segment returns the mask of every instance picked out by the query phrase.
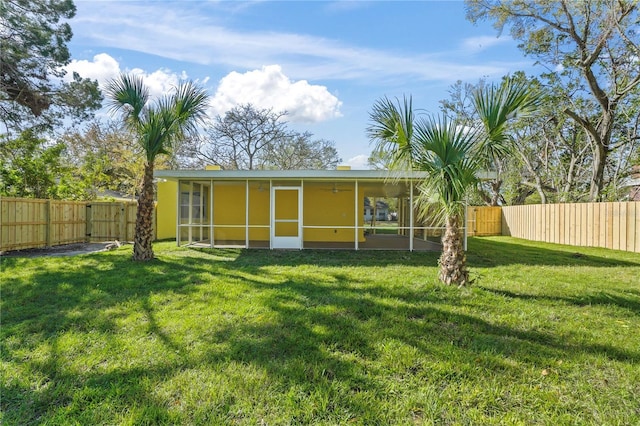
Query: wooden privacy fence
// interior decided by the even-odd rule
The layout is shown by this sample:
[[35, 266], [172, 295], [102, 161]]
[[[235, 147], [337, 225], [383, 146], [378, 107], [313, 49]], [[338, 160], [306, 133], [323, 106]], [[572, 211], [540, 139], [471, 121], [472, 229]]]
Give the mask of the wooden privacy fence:
[[501, 235], [502, 231], [502, 208], [499, 206], [495, 207], [483, 206], [469, 206], [467, 209], [467, 236], [488, 236]]
[[133, 241], [137, 202], [82, 202], [0, 197], [0, 252], [5, 251], [46, 247], [74, 243], [108, 241], [118, 240], [123, 241]]
[[593, 246], [628, 251], [640, 252], [640, 202], [580, 203], [496, 207], [472, 206], [467, 207], [467, 230], [469, 236], [506, 235], [530, 240], [578, 246]]
[[135, 229], [137, 202], [92, 202], [87, 204], [87, 235], [92, 242], [119, 240], [122, 241], [129, 241], [133, 240]]
[[59, 245], [86, 241], [86, 202], [58, 201], [35, 199], [7, 198], [3, 197], [0, 201], [0, 230], [1, 234], [0, 243], [0, 251], [21, 249]]
[[585, 203], [538, 205], [510, 206], [502, 208], [502, 234], [535, 241], [540, 241], [578, 246], [590, 246], [629, 251], [640, 252], [640, 202], [608, 202], [606, 203]]

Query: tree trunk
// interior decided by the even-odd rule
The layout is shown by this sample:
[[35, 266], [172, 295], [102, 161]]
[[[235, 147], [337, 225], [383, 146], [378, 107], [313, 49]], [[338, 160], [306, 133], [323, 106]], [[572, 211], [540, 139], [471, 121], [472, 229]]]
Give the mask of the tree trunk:
[[153, 222], [154, 198], [153, 175], [154, 168], [153, 163], [145, 163], [145, 170], [142, 187], [139, 196], [138, 201], [133, 252], [133, 260], [138, 261], [148, 261], [154, 259], [154, 255], [152, 246], [153, 238]]
[[463, 242], [459, 230], [459, 216], [447, 217], [445, 233], [442, 238], [442, 253], [439, 260], [440, 270], [440, 280], [444, 283], [448, 285], [456, 284], [460, 287], [470, 284], [468, 271], [466, 267], [466, 256], [464, 251]]
[[607, 150], [601, 141], [594, 147], [593, 170], [590, 185], [590, 201], [595, 202], [601, 201], [602, 191], [604, 184], [604, 172], [607, 159]]

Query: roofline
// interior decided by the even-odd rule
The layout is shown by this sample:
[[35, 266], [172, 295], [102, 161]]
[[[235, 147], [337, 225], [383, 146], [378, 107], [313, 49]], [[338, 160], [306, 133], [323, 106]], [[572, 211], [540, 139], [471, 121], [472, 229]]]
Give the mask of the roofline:
[[[285, 180], [289, 179], [296, 180], [408, 180], [421, 180], [427, 178], [427, 173], [419, 171], [360, 170], [158, 170], [154, 172], [154, 177], [169, 180], [207, 180], [211, 179], [220, 180]], [[496, 172], [482, 172], [477, 176], [482, 180], [492, 179], [496, 177]]]

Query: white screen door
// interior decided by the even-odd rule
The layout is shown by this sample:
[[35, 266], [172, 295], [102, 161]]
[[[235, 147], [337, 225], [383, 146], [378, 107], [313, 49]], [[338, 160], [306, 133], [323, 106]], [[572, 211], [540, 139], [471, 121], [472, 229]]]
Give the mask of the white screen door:
[[300, 187], [272, 187], [271, 200], [271, 216], [272, 220], [271, 227], [271, 247], [275, 249], [302, 249], [302, 243], [301, 204]]

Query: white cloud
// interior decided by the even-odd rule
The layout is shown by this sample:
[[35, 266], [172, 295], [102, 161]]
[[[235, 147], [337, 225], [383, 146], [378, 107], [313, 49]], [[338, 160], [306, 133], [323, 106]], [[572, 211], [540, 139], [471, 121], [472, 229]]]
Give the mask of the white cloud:
[[[140, 68], [121, 70], [120, 64], [116, 59], [105, 53], [101, 53], [94, 56], [92, 60], [72, 60], [64, 69], [68, 72], [65, 76], [66, 82], [72, 79], [73, 72], [77, 72], [82, 77], [97, 80], [101, 88], [104, 89], [109, 81], [117, 77], [122, 72], [127, 72], [141, 76], [148, 87], [152, 98], [158, 98], [175, 88], [182, 80], [186, 80], [188, 76], [185, 70], [178, 74], [168, 69], [162, 68], [152, 72], [146, 71]], [[207, 77], [203, 84], [206, 84]]]
[[121, 73], [119, 63], [112, 57], [104, 52], [93, 56], [93, 61], [85, 60], [73, 60], [64, 68], [67, 72], [64, 80], [71, 81], [73, 72], [77, 72], [81, 77], [93, 79], [98, 81], [101, 87], [105, 86], [106, 82], [118, 76]]
[[319, 122], [341, 116], [340, 109], [342, 103], [324, 86], [311, 84], [305, 80], [293, 81], [283, 73], [282, 68], [278, 65], [271, 65], [243, 73], [232, 72], [220, 80], [217, 90], [212, 100], [212, 115], [221, 115], [238, 104], [245, 104], [250, 103], [259, 108], [272, 108], [276, 111], [288, 111], [287, 120], [294, 122]]
[[358, 169], [362, 170], [363, 169], [370, 169], [370, 168], [368, 164], [368, 160], [369, 156], [364, 154], [361, 154], [356, 156], [349, 159], [346, 163], [346, 165], [352, 166], [350, 167], [355, 170]]
[[149, 89], [150, 94], [152, 98], [158, 98], [171, 91], [179, 85], [180, 81], [187, 78], [186, 72], [179, 75], [167, 69], [159, 69], [153, 72], [149, 73], [139, 68], [135, 68], [129, 71], [137, 75], [142, 76], [145, 84]]

